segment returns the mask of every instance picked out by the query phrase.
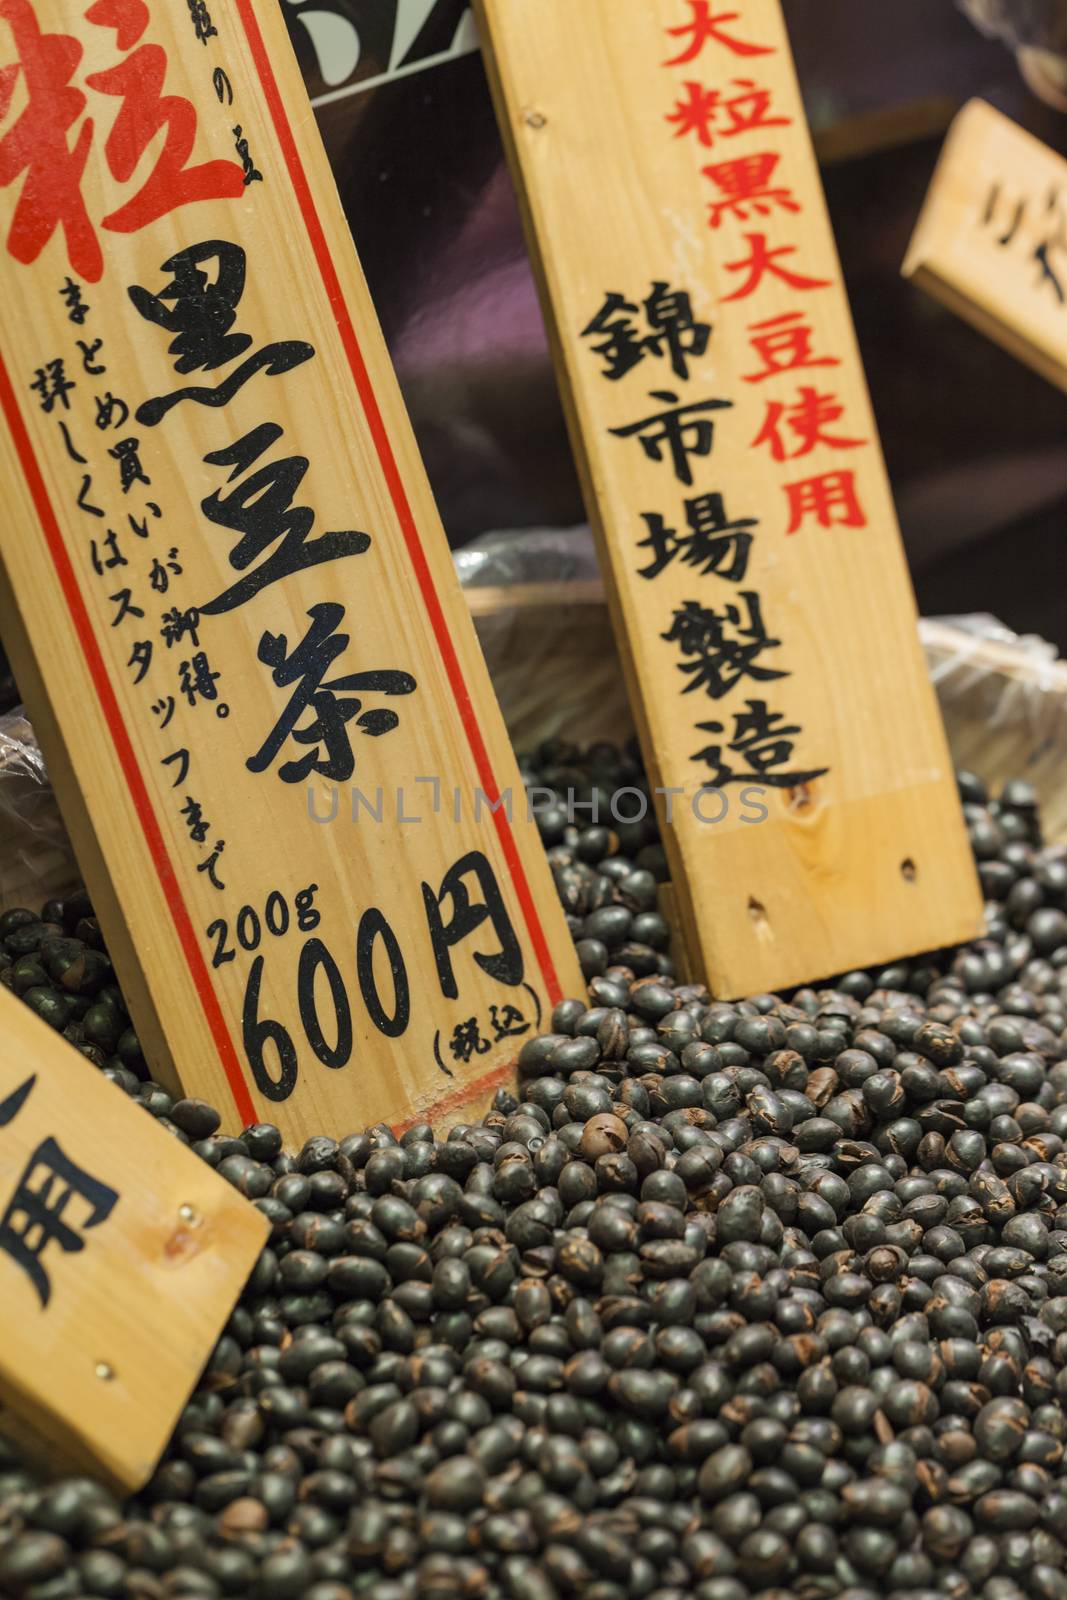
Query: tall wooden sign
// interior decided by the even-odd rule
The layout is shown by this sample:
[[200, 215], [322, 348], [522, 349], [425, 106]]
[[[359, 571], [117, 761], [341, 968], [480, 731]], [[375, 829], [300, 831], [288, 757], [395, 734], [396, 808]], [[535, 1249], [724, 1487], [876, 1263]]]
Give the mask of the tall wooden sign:
[[974, 99], [956, 116], [948, 135], [901, 271], [907, 277], [1061, 389], [1067, 389], [1067, 161], [987, 103]]
[[0, 624], [154, 1071], [225, 1108], [231, 1125], [267, 1117], [296, 1142], [311, 1132], [441, 1115], [483, 1097], [504, 1077], [521, 1041], [580, 977], [414, 443], [277, 7], [266, 0], [167, 5], [160, 0], [104, 0], [60, 11], [41, 0], [0, 2], [0, 461], [7, 499], [0, 535], [5, 590]]
[[128, 1491], [142, 1486], [152, 1471], [270, 1232], [267, 1220], [230, 1185], [104, 1078], [19, 1001], [0, 988], [0, 1295], [4, 1333], [0, 1346], [0, 1432], [20, 1440], [52, 1470], [93, 1471]]
[[479, 8], [497, 105], [525, 212], [591, 517], [595, 526], [673, 875], [672, 895], [693, 965], [727, 996], [788, 984], [973, 936], [980, 926], [980, 902], [941, 724], [918, 644], [913, 597], [778, 0], [582, 0], [481, 0]]

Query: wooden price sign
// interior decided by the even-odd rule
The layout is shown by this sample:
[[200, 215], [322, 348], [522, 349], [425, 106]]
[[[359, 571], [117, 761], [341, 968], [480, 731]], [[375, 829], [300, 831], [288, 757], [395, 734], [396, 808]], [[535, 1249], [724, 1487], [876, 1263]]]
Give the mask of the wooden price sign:
[[691, 965], [725, 996], [785, 985], [975, 935], [981, 904], [941, 724], [919, 647], [913, 598], [778, 0], [582, 0], [482, 0], [479, 9], [497, 104], [538, 265], [564, 393], [673, 876], [672, 892]]
[[146, 1482], [270, 1232], [266, 1219], [217, 1174], [90, 1066], [22, 1003], [0, 988], [0, 1304], [4, 1309], [4, 1336], [0, 1351], [0, 1433], [17, 1438], [55, 1470], [95, 1470], [129, 1491]]
[[60, 11], [41, 0], [1, 0], [0, 14], [0, 396], [8, 431], [0, 446], [7, 500], [0, 536], [6, 590], [0, 623], [150, 1062], [158, 1075], [225, 1108], [230, 1126], [269, 1118], [294, 1142], [311, 1133], [438, 1116], [487, 1096], [559, 995], [581, 990], [577, 966], [403, 407], [276, 4], [238, 0], [232, 6], [108, 0]]
[[985, 102], [974, 99], [957, 115], [949, 131], [902, 269], [903, 274], [1061, 389], [1067, 389], [1067, 161]]

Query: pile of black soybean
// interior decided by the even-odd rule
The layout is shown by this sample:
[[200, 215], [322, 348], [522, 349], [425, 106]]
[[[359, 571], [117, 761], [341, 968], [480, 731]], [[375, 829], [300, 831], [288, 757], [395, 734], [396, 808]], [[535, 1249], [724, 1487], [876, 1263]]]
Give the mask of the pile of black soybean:
[[[435, 1141], [429, 1127], [315, 1138], [290, 1158], [269, 1125], [222, 1137], [214, 1110], [151, 1085], [86, 898], [0, 917], [0, 978], [268, 1214], [274, 1233], [148, 1488], [124, 1505], [86, 1478], [42, 1485], [0, 1445], [0, 1595], [28, 1600], [235, 1596], [242, 1600], [635, 1600], [926, 1597], [1061, 1600], [1067, 1581], [1067, 849], [1042, 849], [1033, 792], [1016, 782], [995, 802], [966, 774], [960, 785], [987, 903], [987, 936], [972, 946], [841, 978], [834, 986], [728, 1004], [673, 982], [655, 896], [663, 859], [652, 822], [571, 828], [561, 807], [541, 812], [542, 831], [590, 989], [555, 1008], [550, 1034], [524, 1043], [518, 1083], [482, 1121]], [[527, 781], [588, 793], [642, 780], [632, 757], [603, 745], [583, 756], [557, 742], [527, 764]]]

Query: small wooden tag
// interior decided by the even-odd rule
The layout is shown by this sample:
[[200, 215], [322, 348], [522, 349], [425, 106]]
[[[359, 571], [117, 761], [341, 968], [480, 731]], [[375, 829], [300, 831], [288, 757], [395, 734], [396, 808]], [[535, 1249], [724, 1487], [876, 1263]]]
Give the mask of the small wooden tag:
[[901, 271], [916, 284], [1061, 389], [1067, 389], [1067, 161], [987, 103], [976, 99], [968, 103], [952, 122]]
[[126, 1490], [136, 1490], [151, 1474], [270, 1232], [267, 1219], [7, 991], [0, 989], [0, 1288], [4, 1333], [0, 1346], [0, 1432], [22, 1441], [53, 1470], [93, 1471]]

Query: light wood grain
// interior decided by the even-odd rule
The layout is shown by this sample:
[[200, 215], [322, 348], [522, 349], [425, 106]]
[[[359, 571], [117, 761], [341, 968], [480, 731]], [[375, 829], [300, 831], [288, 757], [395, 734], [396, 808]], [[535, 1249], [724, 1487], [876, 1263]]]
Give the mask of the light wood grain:
[[902, 274], [1062, 390], [1067, 388], [1067, 161], [984, 101], [972, 100], [958, 113], [949, 131], [902, 267]]
[[[620, 650], [652, 783], [678, 790], [672, 826], [659, 803], [674, 893], [693, 968], [724, 996], [790, 984], [966, 938], [980, 929], [980, 903], [943, 732], [918, 645], [913, 597], [778, 0], [739, 0], [728, 12], [682, 0], [482, 0], [478, 8], [496, 102], [524, 212], [587, 504], [596, 531]], [[712, 738], [696, 725], [716, 718], [726, 730], [753, 696], [802, 729], [791, 754], [793, 768], [828, 771], [804, 788], [767, 792], [768, 819], [756, 825], [737, 803], [720, 823], [700, 823], [690, 804], [710, 772], [695, 756]], [[695, 317], [714, 327], [706, 352], [692, 357], [686, 382], [653, 357], [611, 382], [583, 332], [611, 290], [638, 307], [657, 280], [690, 294]], [[760, 665], [787, 668], [790, 676], [763, 683], [746, 679], [718, 700], [684, 690], [684, 657], [663, 636], [686, 603], [745, 614], [741, 590], [759, 593], [767, 635], [783, 641]], [[738, 583], [673, 562], [650, 579], [636, 573], [650, 559], [642, 513], [656, 512], [684, 532], [683, 496], [721, 491], [729, 517], [759, 519], [747, 576]], [[609, 433], [657, 410], [649, 392], [664, 388], [689, 401], [724, 398], [733, 409], [716, 412], [713, 454], [695, 462], [691, 490], [630, 441]], [[769, 112], [792, 123], [714, 137], [708, 149], [667, 122], [689, 81], [728, 99], [740, 92], [739, 79], [770, 92]], [[843, 412], [828, 431], [864, 445], [795, 452], [784, 411], [786, 461], [754, 443], [771, 416], [768, 402], [795, 406], [804, 384], [832, 397]], [[847, 468], [867, 525], [789, 528], [786, 485]], [[750, 325], [799, 311], [812, 328], [811, 354], [840, 362], [744, 382], [760, 365]], [[761, 153], [778, 157], [770, 184], [788, 197], [711, 220], [710, 203], [724, 196], [701, 168]], [[800, 290], [771, 275], [740, 300], [755, 233], [772, 249], [794, 250], [777, 264], [828, 287]], [[725, 33], [771, 53], [742, 57], [712, 40], [687, 64], [664, 66], [688, 47], [681, 29], [701, 14], [718, 18]]]
[[[105, 255], [100, 281], [81, 280], [89, 318], [72, 325], [59, 291], [71, 270], [61, 229], [29, 264], [0, 249], [0, 352], [9, 377], [8, 425], [24, 435], [20, 460], [6, 433], [0, 451], [7, 502], [0, 532], [0, 625], [149, 1060], [159, 1077], [218, 1104], [231, 1128], [252, 1117], [279, 1122], [290, 1144], [314, 1132], [336, 1133], [486, 1101], [538, 1019], [562, 993], [581, 992], [578, 969], [416, 447], [279, 11], [266, 0], [210, 8], [216, 35], [198, 41], [188, 7], [151, 0], [144, 40], [167, 50], [166, 93], [186, 98], [198, 117], [192, 161], [233, 161], [237, 125], [262, 176], [234, 198], [194, 201], [129, 234], [99, 227], [105, 211], [129, 200], [152, 169], [160, 140], [123, 185], [107, 169], [104, 143], [120, 102], [84, 81], [126, 59], [113, 31], [69, 10], [62, 18], [83, 53], [74, 78], [95, 124], [82, 190]], [[135, 422], [137, 406], [189, 383], [213, 388], [239, 370], [236, 357], [177, 376], [168, 332], [138, 314], [127, 290], [164, 291], [173, 254], [210, 239], [241, 246], [248, 272], [232, 328], [253, 340], [242, 361], [274, 341], [305, 340], [315, 353], [280, 375], [257, 369], [221, 410], [185, 399], [155, 426]], [[292, 650], [308, 633], [312, 606], [341, 605], [347, 646], [321, 672], [323, 687], [360, 672], [404, 671], [417, 685], [409, 694], [362, 691], [363, 711], [395, 711], [400, 724], [374, 738], [347, 722], [356, 770], [335, 784], [327, 771], [283, 783], [278, 769], [317, 747], [288, 738], [264, 771], [248, 770], [297, 687], [278, 683], [256, 653], [269, 635]], [[291, 573], [220, 616], [201, 608], [278, 549], [277, 538], [239, 570], [232, 560], [238, 534], [207, 519], [202, 502], [248, 483], [259, 467], [296, 456], [310, 463], [292, 501], [315, 512], [313, 539], [332, 529], [367, 532], [370, 548]], [[450, 866], [480, 851], [498, 885], [519, 959], [490, 971], [504, 941], [489, 921], [469, 929], [451, 950], [455, 994], [435, 963], [422, 884], [436, 898]], [[374, 1022], [365, 995], [377, 987], [386, 1019], [396, 1008], [385, 934], [378, 932], [370, 977], [357, 978], [356, 929], [376, 909], [394, 934], [410, 992], [410, 1020], [394, 1037]], [[178, 666], [195, 652], [188, 635], [170, 649], [160, 634], [162, 612], [201, 606], [199, 644], [218, 676], [215, 700], [186, 701]], [[272, 1043], [257, 1085], [242, 1020], [246, 1013], [284, 1026], [296, 1050], [297, 1084], [286, 1100], [267, 1093], [281, 1066]], [[315, 1054], [297, 1008], [297, 977], [319, 939], [336, 963], [335, 994], [322, 961], [313, 982], [321, 1046]], [[246, 470], [204, 460], [270, 421], [285, 432]], [[36, 369], [61, 356], [77, 386], [45, 413], [31, 387]], [[109, 447], [136, 435], [151, 487], [136, 483], [123, 495]], [[50, 515], [90, 643], [79, 642], [40, 520]], [[93, 402], [112, 390], [131, 408], [122, 428], [97, 429]], [[115, 529], [125, 566], [93, 571], [91, 538], [103, 563], [106, 529]], [[101, 338], [106, 375], [87, 375], [75, 340]], [[23, 180], [0, 191], [0, 238], [9, 238]], [[153, 661], [140, 684], [127, 664], [135, 639], [153, 640]], [[317, 926], [297, 928], [296, 896], [313, 884]], [[115, 594], [126, 585], [146, 616], [116, 621]], [[492, 814], [477, 790], [512, 796], [513, 821]], [[82, 475], [89, 472], [100, 519], [76, 506]], [[354, 786], [382, 816], [351, 821]], [[16, 61], [16, 41], [0, 22], [0, 65]], [[449, 1049], [456, 1026], [478, 1030], [470, 1051]], [[209, 827], [196, 840], [185, 798], [196, 800]], [[169, 573], [166, 596], [148, 583], [153, 558]], [[26, 102], [21, 75], [0, 139]], [[221, 838], [217, 891], [202, 869]], [[457, 890], [478, 907], [482, 888], [469, 873]], [[183, 748], [192, 756], [187, 777], [163, 760]], [[77, 465], [63, 449], [60, 420], [87, 464]], [[349, 1008], [354, 1041], [346, 1056], [337, 1041]], [[147, 539], [130, 531], [126, 513], [149, 516]], [[58, 26], [54, 9], [34, 0], [41, 25]], [[458, 907], [446, 893], [439, 912], [446, 925]], [[249, 989], [262, 957], [258, 1005]], [[95, 681], [85, 649], [102, 655]]]
[[[0, 1432], [19, 1438], [44, 1457], [49, 1470], [91, 1471], [130, 1491], [147, 1481], [269, 1234], [269, 1224], [257, 1210], [11, 995], [0, 988], [0, 1289], [4, 1334], [0, 1347]], [[67, 1251], [58, 1239], [47, 1242], [36, 1257], [49, 1291], [46, 1301], [11, 1247], [11, 1231], [24, 1232], [25, 1214], [12, 1209], [28, 1175], [31, 1189], [45, 1193], [50, 1169], [41, 1145], [49, 1139], [83, 1176], [105, 1186], [107, 1214], [88, 1227], [91, 1201], [75, 1189], [58, 1218], [82, 1243]], [[46, 1203], [54, 1209], [61, 1199], [65, 1179], [53, 1177]], [[12, 1113], [13, 1098], [32, 1079], [27, 1095]]]

